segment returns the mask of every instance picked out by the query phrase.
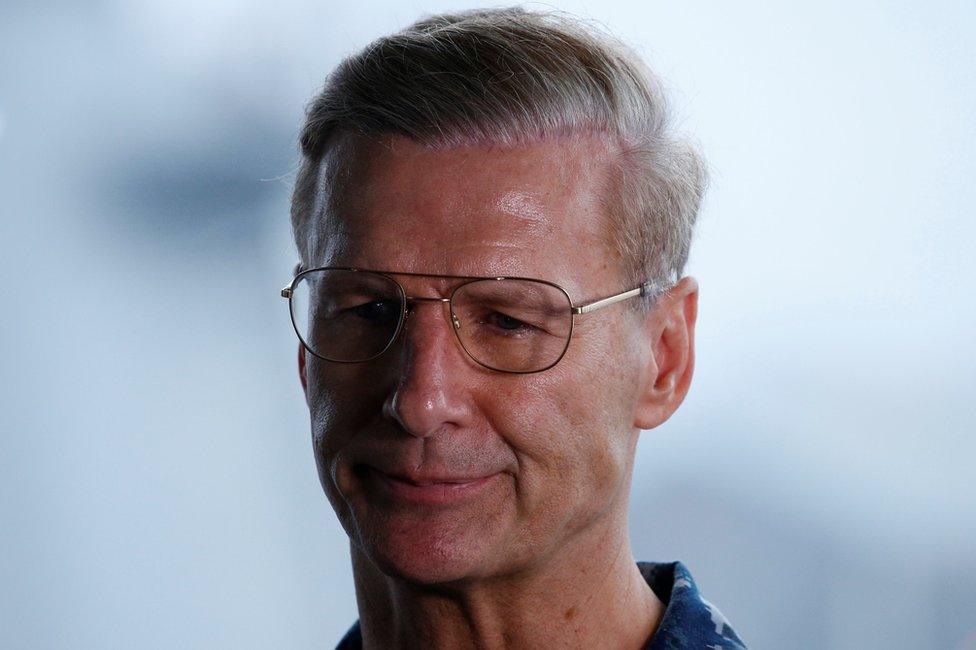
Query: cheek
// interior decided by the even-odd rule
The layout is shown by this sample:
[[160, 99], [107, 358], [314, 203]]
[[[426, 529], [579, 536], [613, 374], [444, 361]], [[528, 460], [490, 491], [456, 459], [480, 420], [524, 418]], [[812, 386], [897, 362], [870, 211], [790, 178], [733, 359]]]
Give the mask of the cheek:
[[328, 363], [308, 355], [307, 366], [309, 411], [313, 449], [321, 484], [335, 507], [340, 507], [338, 490], [342, 487], [343, 478], [339, 472], [343, 450], [347, 448], [357, 432], [365, 429], [370, 421], [378, 418], [382, 408], [383, 393], [377, 390], [378, 383], [367, 365], [343, 365]]
[[[610, 378], [604, 373], [584, 373], [578, 365], [568, 363], [534, 377], [524, 376], [520, 384], [492, 392], [492, 403], [482, 409], [487, 413], [494, 413], [493, 428], [503, 436], [518, 458], [517, 496], [520, 515], [529, 527], [536, 528], [539, 538], [545, 538], [554, 527], [585, 525], [610, 507], [625, 493], [627, 473], [631, 465], [633, 434], [625, 425], [626, 397], [616, 388], [619, 377]], [[602, 362], [597, 368], [607, 368]]]
[[376, 368], [369, 364], [341, 364], [326, 362], [308, 353], [307, 358], [308, 397], [313, 439], [317, 447], [321, 446], [323, 450], [341, 448], [355, 431], [358, 423], [376, 417], [381, 413], [384, 395], [383, 382]]
[[567, 487], [580, 502], [591, 502], [595, 509], [601, 508], [601, 504], [613, 499], [622, 479], [630, 464], [628, 431], [622, 426], [618, 404], [611, 400], [612, 396], [594, 385], [592, 390], [587, 390], [584, 397], [573, 395], [562, 396], [558, 406], [566, 425], [560, 434], [563, 453], [559, 455], [563, 462], [557, 469], [560, 473], [574, 478], [574, 484]]

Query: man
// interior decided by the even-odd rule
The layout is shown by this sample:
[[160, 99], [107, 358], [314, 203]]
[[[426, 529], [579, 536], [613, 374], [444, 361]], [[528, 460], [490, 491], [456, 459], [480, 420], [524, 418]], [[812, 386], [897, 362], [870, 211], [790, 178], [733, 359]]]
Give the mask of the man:
[[636, 58], [614, 40], [563, 15], [506, 9], [432, 17], [377, 42], [341, 63], [310, 106], [301, 138], [303, 157], [293, 196], [292, 220], [302, 264], [285, 290], [300, 340], [298, 367], [310, 414], [314, 450], [321, 483], [349, 538], [360, 618], [338, 646], [345, 648], [744, 648], [718, 611], [702, 599], [683, 564], [636, 564], [627, 537], [627, 504], [638, 432], [661, 425], [682, 402], [692, 377], [697, 285], [681, 275], [705, 181], [699, 157], [671, 133], [658, 83]]

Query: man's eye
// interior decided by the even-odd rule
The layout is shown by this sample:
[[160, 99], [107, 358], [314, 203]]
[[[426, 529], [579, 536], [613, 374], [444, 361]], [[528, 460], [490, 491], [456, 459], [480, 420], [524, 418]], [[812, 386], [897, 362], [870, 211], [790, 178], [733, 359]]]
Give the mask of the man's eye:
[[394, 302], [381, 300], [376, 300], [363, 303], [348, 310], [357, 317], [370, 324], [386, 324], [397, 319], [397, 306]]
[[529, 331], [533, 327], [523, 321], [503, 313], [497, 312], [492, 312], [483, 319], [483, 323], [493, 326], [498, 329], [507, 332]]

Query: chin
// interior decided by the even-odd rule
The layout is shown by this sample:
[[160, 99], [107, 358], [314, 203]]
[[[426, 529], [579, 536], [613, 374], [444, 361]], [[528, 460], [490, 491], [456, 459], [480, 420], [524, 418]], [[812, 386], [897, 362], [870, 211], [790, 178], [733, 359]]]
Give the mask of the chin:
[[394, 517], [382, 523], [380, 528], [360, 529], [363, 534], [356, 542], [368, 559], [385, 575], [420, 585], [446, 585], [483, 577], [493, 574], [500, 558], [492, 532], [483, 526], [484, 520], [474, 525], [464, 521], [457, 522], [419, 518], [408, 520]]
[[347, 533], [367, 560], [385, 575], [421, 585], [444, 585], [494, 575], [503, 564], [517, 520], [513, 492], [506, 476], [499, 474], [481, 484], [459, 490], [421, 489], [399, 485], [391, 486], [376, 478], [374, 472], [343, 483], [342, 500], [346, 506], [340, 516]]

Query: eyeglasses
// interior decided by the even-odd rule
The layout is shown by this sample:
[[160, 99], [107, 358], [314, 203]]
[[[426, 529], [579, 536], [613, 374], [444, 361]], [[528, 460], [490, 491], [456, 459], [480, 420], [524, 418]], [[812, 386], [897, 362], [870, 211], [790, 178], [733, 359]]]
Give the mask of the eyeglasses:
[[[543, 280], [519, 277], [481, 277], [374, 271], [345, 267], [322, 267], [301, 271], [280, 293], [287, 299], [294, 328], [304, 347], [314, 355], [327, 361], [341, 363], [359, 363], [376, 359], [392, 346], [404, 326], [412, 305], [419, 302], [437, 302], [448, 305], [452, 328], [465, 352], [479, 365], [501, 372], [523, 374], [545, 371], [557, 364], [565, 354], [572, 336], [575, 317], [633, 297], [659, 294], [661, 288], [649, 282], [632, 289], [582, 305], [574, 305], [567, 292], [557, 284]], [[393, 276], [404, 276], [461, 280], [447, 298], [408, 296], [403, 287]]]

